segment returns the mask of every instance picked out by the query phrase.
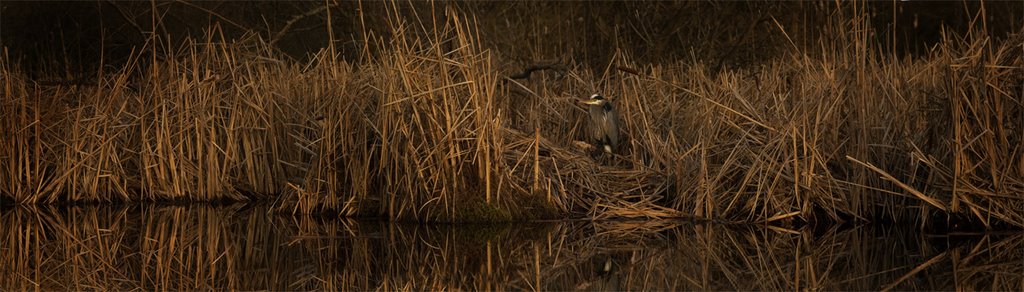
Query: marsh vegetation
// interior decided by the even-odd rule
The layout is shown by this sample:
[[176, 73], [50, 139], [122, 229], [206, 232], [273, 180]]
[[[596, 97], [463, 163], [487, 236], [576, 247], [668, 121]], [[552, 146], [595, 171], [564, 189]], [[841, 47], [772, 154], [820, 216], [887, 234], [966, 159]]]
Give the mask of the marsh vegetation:
[[[123, 4], [133, 22], [146, 40], [127, 55], [104, 58], [82, 78], [58, 66], [26, 65], [6, 52], [0, 59], [0, 197], [22, 205], [93, 202], [184, 201], [192, 202], [268, 200], [282, 213], [383, 217], [395, 220], [446, 221], [501, 221], [546, 218], [688, 218], [791, 226], [804, 223], [893, 222], [913, 226], [957, 225], [985, 229], [1024, 227], [1024, 104], [1024, 64], [1019, 3], [957, 5], [959, 27], [927, 24], [929, 37], [905, 39], [907, 28], [895, 24], [904, 3], [657, 3], [654, 8], [624, 2], [589, 6], [576, 3], [433, 3], [359, 2], [313, 6], [307, 12], [347, 24], [351, 34], [334, 33], [328, 20], [327, 46], [301, 58], [280, 51], [281, 35], [253, 32], [230, 38], [219, 25], [206, 26], [204, 35], [178, 40], [159, 31], [167, 4]], [[576, 101], [600, 92], [615, 102], [622, 116], [623, 152], [615, 156], [595, 156], [586, 144], [586, 112]], [[521, 78], [517, 73], [538, 63], [547, 68]], [[893, 23], [881, 26], [878, 14], [891, 12]]]

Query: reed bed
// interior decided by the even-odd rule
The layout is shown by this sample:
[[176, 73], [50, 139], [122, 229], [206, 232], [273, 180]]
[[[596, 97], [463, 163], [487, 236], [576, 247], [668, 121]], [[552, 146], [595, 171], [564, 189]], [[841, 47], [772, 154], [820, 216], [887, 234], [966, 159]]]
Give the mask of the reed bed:
[[0, 214], [0, 286], [6, 290], [81, 290], [85, 289], [134, 290], [236, 289], [241, 290], [511, 290], [945, 290], [956, 289], [1014, 291], [1021, 289], [1024, 238], [1018, 233], [991, 234], [929, 235], [906, 228], [834, 228], [817, 231], [658, 220], [616, 220], [504, 225], [421, 225], [375, 221], [327, 220], [311, 216], [271, 215], [268, 207], [236, 205], [224, 206], [195, 205], [154, 207], [84, 207], [58, 208], [51, 206], [19, 207]]
[[[378, 30], [364, 27], [361, 58], [346, 61], [332, 44], [303, 63], [285, 58], [256, 34], [230, 41], [214, 26], [204, 38], [173, 47], [156, 35], [120, 68], [101, 70], [94, 84], [43, 84], [33, 81], [9, 55], [0, 60], [2, 86], [0, 195], [21, 204], [68, 202], [274, 200], [280, 211], [302, 214], [329, 213], [344, 216], [381, 216], [396, 220], [487, 221], [571, 216], [597, 219], [691, 217], [737, 222], [788, 223], [896, 220], [928, 226], [950, 216], [983, 228], [1024, 227], [1024, 160], [1020, 150], [1022, 121], [1022, 34], [996, 38], [976, 26], [963, 33], [945, 32], [943, 40], [922, 57], [900, 56], [882, 46], [863, 6], [838, 4], [825, 20], [819, 36], [804, 30], [797, 35], [773, 17], [760, 22], [781, 37], [782, 50], [754, 66], [733, 68], [691, 60], [652, 61], [618, 50], [600, 67], [568, 57], [555, 60], [548, 69], [512, 79], [523, 68], [484, 44], [502, 44], [499, 34], [483, 34], [479, 18], [454, 4], [415, 10], [395, 3], [379, 3], [386, 24]], [[586, 142], [587, 112], [576, 101], [600, 92], [616, 103], [623, 121], [624, 149], [616, 155], [597, 155]]]

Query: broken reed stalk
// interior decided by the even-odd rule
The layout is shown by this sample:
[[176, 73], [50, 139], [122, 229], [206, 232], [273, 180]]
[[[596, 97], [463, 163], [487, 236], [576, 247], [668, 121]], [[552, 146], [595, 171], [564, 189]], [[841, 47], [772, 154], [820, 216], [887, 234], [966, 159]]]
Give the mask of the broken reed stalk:
[[[540, 70], [513, 85], [500, 76], [515, 71], [484, 45], [476, 17], [449, 6], [412, 15], [390, 2], [385, 38], [367, 30], [365, 56], [357, 60], [341, 60], [334, 52], [322, 51], [304, 65], [281, 59], [256, 36], [228, 43], [217, 29], [159, 60], [133, 59], [92, 86], [36, 85], [6, 56], [0, 61], [4, 94], [0, 111], [2, 194], [20, 202], [174, 200], [241, 200], [274, 198], [281, 210], [302, 214], [381, 215], [392, 219], [465, 220], [525, 218], [547, 207], [564, 216], [656, 218], [690, 216], [740, 222], [828, 221], [891, 219], [928, 221], [932, 216], [948, 213], [991, 225], [1024, 226], [1024, 161], [1020, 154], [1022, 58], [1020, 33], [999, 42], [979, 32], [962, 37], [948, 34], [928, 56], [894, 58], [866, 35], [873, 29], [861, 8], [842, 5], [827, 21], [819, 43], [810, 46], [791, 39], [789, 51], [755, 68], [711, 72], [700, 62], [637, 63], [626, 53], [615, 53], [605, 70], [588, 69], [566, 59], [566, 71]], [[575, 101], [598, 91], [608, 96], [620, 110], [624, 150], [616, 156], [594, 157], [585, 148], [587, 112]], [[787, 28], [776, 21], [773, 28], [789, 39]]]

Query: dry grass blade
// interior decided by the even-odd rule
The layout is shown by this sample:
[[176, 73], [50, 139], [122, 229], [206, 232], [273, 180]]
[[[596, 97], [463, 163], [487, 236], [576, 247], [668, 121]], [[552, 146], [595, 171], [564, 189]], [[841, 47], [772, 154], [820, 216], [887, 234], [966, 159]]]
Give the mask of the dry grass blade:
[[886, 172], [870, 164], [865, 163], [847, 155], [847, 159], [848, 159], [869, 169], [879, 174], [886, 180], [895, 184], [901, 188], [915, 196], [917, 198], [942, 211], [946, 211], [948, 208], [935, 199], [927, 196], [915, 189], [905, 184]]

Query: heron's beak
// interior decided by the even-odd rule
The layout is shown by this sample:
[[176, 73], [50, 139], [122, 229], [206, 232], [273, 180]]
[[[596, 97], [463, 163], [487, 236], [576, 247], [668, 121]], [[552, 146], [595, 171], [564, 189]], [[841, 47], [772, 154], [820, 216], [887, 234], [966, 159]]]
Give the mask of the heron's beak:
[[581, 101], [581, 103], [589, 105], [602, 105], [604, 102], [604, 100], [596, 99], [591, 99], [589, 100]]

